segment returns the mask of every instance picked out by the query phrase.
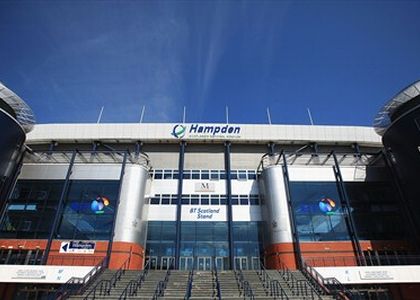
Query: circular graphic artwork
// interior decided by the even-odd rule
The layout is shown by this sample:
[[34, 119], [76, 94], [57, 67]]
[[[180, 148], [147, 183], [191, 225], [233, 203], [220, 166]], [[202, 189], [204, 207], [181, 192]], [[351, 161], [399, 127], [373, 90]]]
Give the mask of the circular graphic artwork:
[[104, 212], [104, 208], [110, 204], [110, 203], [109, 199], [103, 196], [97, 196], [96, 199], [91, 202], [91, 210], [97, 214], [105, 213]]
[[321, 199], [319, 203], [319, 207], [321, 211], [327, 214], [333, 214], [336, 207], [336, 205], [335, 201], [327, 197], [325, 197]]

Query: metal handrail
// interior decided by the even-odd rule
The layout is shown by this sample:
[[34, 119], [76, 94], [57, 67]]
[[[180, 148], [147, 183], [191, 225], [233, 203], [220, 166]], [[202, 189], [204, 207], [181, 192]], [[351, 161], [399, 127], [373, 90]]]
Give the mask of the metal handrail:
[[194, 268], [192, 268], [189, 273], [188, 280], [188, 282], [186, 292], [184, 298], [184, 300], [188, 300], [191, 296], [193, 280], [194, 272]]
[[259, 269], [258, 271], [257, 269], [257, 274], [258, 274], [260, 279], [262, 282], [265, 289], [271, 288], [270, 287], [270, 283], [271, 279], [267, 272], [265, 267], [260, 260]]
[[348, 289], [339, 281], [335, 277], [325, 278], [316, 270], [304, 261], [302, 263], [302, 272], [305, 276], [308, 279], [322, 289], [327, 294], [335, 296], [336, 298], [345, 300], [348, 299], [353, 299], [361, 295], [357, 292], [353, 292]]
[[119, 298], [120, 299], [125, 299], [129, 296], [131, 296], [136, 295], [138, 290], [141, 286], [149, 272], [150, 268], [150, 261], [148, 261], [144, 267], [142, 272], [140, 272], [136, 279], [130, 281], [122, 292]]
[[322, 298], [318, 290], [310, 284], [305, 280], [301, 280], [297, 279], [284, 263], [280, 260], [279, 261], [280, 265], [280, 268], [279, 272], [286, 281], [287, 284], [292, 291], [294, 295], [301, 296], [308, 296], [312, 297], [309, 299], [315, 299], [322, 300]]
[[171, 264], [168, 268], [165, 274], [164, 280], [163, 281], [159, 281], [155, 289], [155, 292], [152, 298], [153, 299], [155, 300], [164, 295], [164, 292], [166, 288], [167, 284], [169, 280], [170, 273], [172, 268], [173, 262], [171, 262]]
[[289, 298], [288, 296], [282, 287], [278, 280], [270, 280], [270, 296], [274, 298], [275, 299], [288, 300]]
[[217, 266], [215, 257], [213, 257], [213, 267], [215, 275], [216, 284], [217, 298], [217, 299], [221, 300], [222, 299], [221, 294], [220, 282], [219, 282]]
[[267, 290], [269, 290], [269, 294], [276, 299], [284, 299], [288, 300], [288, 297], [286, 293], [278, 281], [279, 280], [273, 280], [269, 274], [268, 274], [266, 269], [262, 262], [260, 260], [259, 269], [257, 272], [258, 275], [263, 284], [263, 287]]
[[112, 288], [116, 286], [116, 282], [120, 280], [122, 275], [124, 274], [130, 259], [129, 257], [113, 275], [110, 279], [104, 279], [98, 282], [93, 289], [89, 291], [89, 292], [83, 299], [83, 300], [96, 299], [96, 295], [97, 296], [109, 295]]
[[255, 297], [252, 289], [248, 281], [243, 281], [244, 298], [245, 299], [255, 300]]
[[82, 278], [76, 277], [72, 277], [64, 284], [54, 293], [54, 299], [58, 299], [62, 300], [67, 299], [71, 295], [82, 293], [85, 291], [88, 282], [93, 282], [90, 280], [93, 280], [102, 273], [105, 268], [107, 261], [107, 256], [103, 260], [94, 267]]

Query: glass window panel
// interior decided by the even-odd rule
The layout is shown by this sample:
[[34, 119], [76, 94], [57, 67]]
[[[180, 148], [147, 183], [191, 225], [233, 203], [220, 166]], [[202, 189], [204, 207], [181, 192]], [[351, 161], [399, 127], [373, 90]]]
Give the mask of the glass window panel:
[[191, 205], [198, 205], [199, 203], [199, 196], [197, 195], [191, 195]]
[[160, 199], [159, 195], [154, 195], [156, 196], [152, 197], [150, 203], [153, 205], [159, 205], [160, 201]]
[[349, 239], [345, 224], [339, 196], [335, 182], [290, 182], [291, 198], [293, 202], [295, 218], [297, 225], [299, 239], [303, 240], [322, 241], [329, 241]]
[[191, 170], [184, 170], [183, 173], [183, 179], [191, 179]]
[[220, 177], [218, 177], [222, 180], [225, 180], [226, 179], [226, 175], [225, 170], [219, 170], [220, 174]]
[[161, 200], [161, 204], [166, 205], [170, 204], [170, 198], [171, 196], [167, 194], [163, 194]]
[[231, 178], [231, 180], [235, 180], [238, 179], [238, 171], [236, 170], [231, 170], [230, 174]]
[[173, 179], [179, 179], [179, 174], [178, 170], [173, 170]]
[[259, 205], [259, 199], [258, 195], [250, 195], [250, 204], [253, 205]]
[[211, 205], [219, 205], [219, 195], [211, 195]]
[[210, 178], [209, 171], [207, 170], [202, 170], [201, 173], [201, 179], [206, 180], [208, 180]]
[[211, 177], [211, 179], [214, 180], [218, 180], [219, 178], [219, 171], [217, 170], [212, 170], [210, 171]]
[[192, 171], [192, 175], [191, 179], [198, 180], [196, 179], [200, 179], [200, 171], [198, 170], [194, 170]]
[[243, 205], [248, 205], [248, 196], [246, 195], [240, 195], [240, 204]]
[[238, 171], [238, 179], [242, 180], [246, 180], [247, 178], [247, 174], [245, 170], [242, 170]]
[[178, 195], [173, 194], [172, 196], [171, 194], [171, 204], [173, 205], [177, 205], [178, 203]]
[[251, 170], [248, 170], [248, 179], [251, 180], [256, 180], [256, 172]]
[[209, 195], [201, 195], [201, 204], [204, 205], [209, 205]]
[[164, 170], [164, 179], [172, 179], [172, 170]]
[[239, 196], [237, 195], [232, 195], [231, 197], [231, 201], [232, 205], [238, 205], [239, 203]]
[[183, 196], [182, 194], [181, 203], [182, 204], [186, 205], [190, 204], [190, 195], [186, 194], [184, 194]]
[[154, 179], [162, 179], [163, 175], [163, 174], [162, 170], [155, 170]]
[[227, 197], [224, 195], [220, 195], [220, 205], [227, 205]]

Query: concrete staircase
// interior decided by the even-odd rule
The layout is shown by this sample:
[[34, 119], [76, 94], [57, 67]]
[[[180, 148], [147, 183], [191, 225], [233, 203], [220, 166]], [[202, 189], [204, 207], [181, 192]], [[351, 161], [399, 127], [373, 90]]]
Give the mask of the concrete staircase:
[[[269, 281], [264, 282], [261, 272], [254, 270], [244, 270], [242, 271], [219, 271], [218, 275], [222, 299], [237, 300], [244, 299], [244, 291], [240, 288], [241, 284], [240, 281], [246, 281], [251, 288], [255, 299], [276, 299], [270, 293]], [[290, 300], [306, 299], [327, 300], [333, 300], [332, 296], [321, 295], [321, 298], [308, 291], [311, 289], [309, 283], [300, 271], [292, 271], [294, 278], [303, 284], [306, 282], [307, 286], [299, 291], [296, 287], [296, 282], [293, 286], [290, 281], [287, 281], [277, 270], [266, 270], [269, 280], [277, 280], [287, 296]], [[113, 276], [114, 272], [107, 269], [87, 290], [83, 295], [71, 296], [70, 299], [83, 299], [90, 293], [91, 296], [88, 299], [110, 299], [115, 300], [119, 299], [124, 290], [131, 281], [137, 279], [141, 273], [140, 271], [125, 271], [121, 278], [110, 291], [109, 295], [99, 295], [98, 290], [95, 298], [93, 298], [91, 291], [100, 280], [108, 280]], [[215, 272], [209, 271], [194, 271], [191, 295], [190, 300], [204, 300], [217, 299], [217, 289], [216, 276]], [[189, 271], [171, 270], [169, 274], [167, 284], [160, 299], [177, 300], [184, 299], [188, 285]], [[149, 270], [147, 275], [134, 295], [128, 295], [126, 299], [152, 299], [159, 281], [164, 281], [166, 270]]]

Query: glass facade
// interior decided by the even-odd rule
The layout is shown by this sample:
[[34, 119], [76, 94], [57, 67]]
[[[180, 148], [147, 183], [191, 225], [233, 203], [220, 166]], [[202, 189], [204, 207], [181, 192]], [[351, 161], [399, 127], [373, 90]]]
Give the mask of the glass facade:
[[364, 240], [400, 240], [406, 238], [408, 232], [402, 212], [401, 204], [398, 204], [398, 198], [396, 192], [390, 182], [345, 182], [345, 186], [352, 211], [353, 218], [359, 239]]
[[[228, 222], [203, 222], [183, 221], [181, 225], [180, 269], [190, 269], [193, 265], [198, 269], [211, 269], [214, 258], [220, 269], [227, 269], [229, 266], [229, 255]], [[159, 269], [169, 267], [168, 262], [173, 260], [175, 253], [176, 223], [171, 221], [149, 221], [146, 248], [146, 254], [152, 263], [152, 267]], [[238, 268], [248, 269], [256, 267], [262, 250], [262, 227], [260, 222], [233, 222], [234, 254], [236, 262]]]
[[48, 238], [53, 224], [64, 183], [64, 180], [20, 180], [17, 183], [13, 193], [9, 201], [3, 221], [1, 225], [0, 237], [4, 238], [14, 238], [43, 239]]
[[101, 240], [106, 240], [110, 239], [119, 187], [119, 181], [101, 180], [72, 180], [70, 184], [66, 198], [63, 214], [60, 223], [57, 233], [57, 238], [62, 239]]
[[[63, 239], [106, 240], [110, 238], [119, 186], [119, 181], [77, 180], [72, 180], [69, 184], [69, 188], [65, 199], [65, 203], [56, 238]], [[64, 184], [64, 180], [19, 180], [6, 209], [6, 213], [2, 222], [0, 236], [6, 238], [47, 239], [52, 229]]]
[[298, 235], [300, 241], [326, 241], [349, 240], [349, 237], [340, 202], [339, 194], [337, 190], [337, 186], [335, 182], [290, 182], [290, 192], [294, 210], [294, 214]]
[[[336, 182], [290, 182], [290, 189], [298, 235], [300, 241], [329, 241], [350, 240], [347, 227], [344, 218]], [[407, 231], [401, 209], [398, 205], [396, 194], [389, 182], [371, 182], [345, 182], [344, 184], [350, 204], [350, 209], [358, 236], [360, 240], [381, 240], [404, 239]]]

